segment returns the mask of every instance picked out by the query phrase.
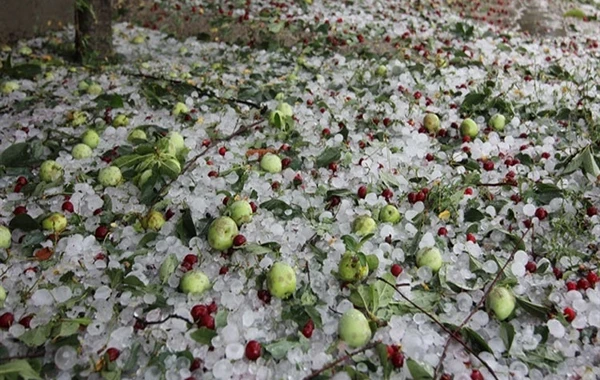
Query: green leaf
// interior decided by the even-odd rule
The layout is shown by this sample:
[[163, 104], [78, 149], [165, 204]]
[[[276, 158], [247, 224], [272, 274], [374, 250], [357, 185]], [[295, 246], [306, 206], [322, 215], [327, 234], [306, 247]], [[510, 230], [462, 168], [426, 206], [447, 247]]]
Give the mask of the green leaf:
[[572, 8], [564, 13], [563, 16], [563, 17], [568, 18], [570, 17], [571, 18], [583, 19], [587, 17], [586, 13], [582, 10], [578, 8]]
[[133, 167], [147, 158], [148, 158], [147, 155], [131, 154], [119, 157], [112, 162], [113, 165], [118, 167], [120, 168]]
[[9, 67], [2, 69], [2, 72], [12, 78], [17, 79], [26, 79], [33, 80], [37, 75], [41, 74], [42, 70], [41, 66], [38, 64], [27, 63]]
[[158, 235], [158, 233], [156, 232], [149, 232], [145, 234], [137, 245], [137, 249], [145, 248], [148, 244], [149, 243], [155, 240]]
[[72, 335], [77, 334], [79, 330], [79, 323], [78, 323], [71, 321], [66, 321], [61, 323], [60, 324], [56, 336], [60, 337], [64, 337]]
[[227, 325], [227, 321], [228, 311], [223, 309], [222, 309], [217, 312], [217, 313], [215, 317], [215, 324], [216, 328], [221, 328], [226, 326]]
[[485, 218], [485, 215], [480, 211], [474, 208], [469, 208], [464, 214], [464, 220], [467, 222], [477, 222]]
[[474, 106], [477, 106], [484, 102], [484, 101], [487, 97], [487, 95], [480, 93], [474, 92], [470, 92], [470, 93], [466, 95], [461, 105], [461, 111], [466, 112], [470, 111]]
[[369, 308], [372, 304], [372, 295], [370, 287], [366, 285], [360, 285], [352, 290], [350, 294], [349, 299], [356, 307], [361, 308]]
[[[378, 307], [385, 307], [389, 305], [393, 298], [395, 291], [393, 287], [380, 280], [378, 280], [370, 286], [377, 289], [378, 301]], [[395, 285], [396, 280], [394, 276], [390, 273], [385, 273], [381, 277], [390, 283]]]
[[532, 303], [530, 301], [520, 297], [516, 297], [517, 305], [524, 309], [528, 313], [539, 318], [546, 319], [551, 310], [549, 307]]
[[105, 370], [104, 369], [101, 373], [102, 378], [106, 380], [121, 380], [121, 370], [117, 368], [111, 371]]
[[538, 182], [535, 186], [535, 192], [537, 201], [543, 204], [549, 204], [551, 200], [555, 198], [559, 198], [563, 197], [562, 190], [553, 184], [545, 183]]
[[347, 251], [356, 252], [359, 248], [359, 244], [353, 236], [349, 235], [343, 235], [341, 239], [344, 243], [345, 247]]
[[8, 167], [22, 167], [26, 166], [29, 158], [29, 144], [25, 142], [20, 142], [12, 145], [5, 149], [0, 155], [0, 165]]
[[174, 273], [179, 263], [179, 262], [175, 254], [169, 254], [164, 260], [161, 265], [159, 269], [159, 279], [162, 284], [166, 284], [171, 275]]
[[314, 306], [310, 305], [306, 305], [305, 307], [304, 305], [304, 310], [308, 316], [312, 319], [314, 324], [316, 328], [321, 328], [322, 326], [322, 321], [321, 316], [317, 309]]
[[113, 109], [123, 108], [124, 104], [123, 99], [120, 95], [116, 94], [102, 94], [95, 98], [98, 109], [104, 109], [109, 107]]
[[[285, 202], [277, 199], [271, 199], [261, 204], [259, 208], [273, 212], [273, 214], [281, 219], [286, 220], [290, 220], [302, 214], [302, 210], [297, 206], [293, 206], [289, 205]], [[289, 209], [292, 212], [288, 212]]]
[[41, 225], [34, 219], [30, 215], [26, 214], [20, 214], [13, 217], [9, 223], [9, 228], [12, 230], [19, 229], [25, 232], [35, 231], [41, 229]]
[[414, 380], [433, 380], [433, 372], [429, 366], [425, 366], [410, 358], [407, 358], [406, 362], [408, 369], [411, 375]]
[[123, 279], [123, 284], [138, 288], [143, 288], [146, 286], [145, 285], [139, 278], [134, 275], [129, 275]]
[[14, 377], [11, 375], [14, 375], [25, 380], [41, 380], [42, 378], [31, 366], [26, 360], [14, 360], [7, 363], [0, 365], [0, 378], [5, 379], [9, 379]]
[[218, 333], [214, 330], [209, 329], [205, 327], [201, 327], [189, 335], [195, 341], [201, 344], [207, 345], [211, 345], [211, 341], [217, 334]]
[[286, 357], [288, 351], [298, 346], [301, 343], [297, 341], [292, 341], [284, 339], [284, 340], [277, 341], [264, 346], [265, 350], [270, 353], [272, 357], [276, 360], [282, 359]]
[[335, 162], [340, 160], [341, 156], [341, 149], [336, 147], [327, 147], [316, 159], [316, 167], [327, 167], [330, 163]]
[[470, 343], [473, 350], [478, 353], [484, 351], [491, 353], [494, 353], [484, 338], [479, 335], [476, 331], [468, 327], [462, 327], [461, 333], [466, 340]]
[[501, 322], [500, 329], [500, 337], [502, 340], [506, 348], [507, 352], [511, 350], [510, 349], [514, 340], [515, 334], [515, 329], [513, 325], [507, 322]]
[[384, 376], [384, 379], [389, 379], [392, 372], [392, 366], [391, 362], [388, 357], [388, 354], [387, 345], [382, 343], [378, 343], [376, 347], [376, 351], [378, 355], [380, 362], [380, 363], [383, 367]]
[[47, 323], [49, 324], [42, 325], [32, 329], [28, 330], [17, 338], [23, 343], [30, 347], [37, 347], [42, 345], [46, 343], [51, 334], [52, 328], [52, 323]]

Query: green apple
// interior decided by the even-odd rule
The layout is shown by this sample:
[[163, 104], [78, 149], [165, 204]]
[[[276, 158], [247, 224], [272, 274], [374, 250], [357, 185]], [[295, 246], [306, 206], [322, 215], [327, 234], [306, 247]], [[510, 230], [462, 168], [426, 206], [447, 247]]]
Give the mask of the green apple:
[[100, 170], [97, 177], [99, 182], [102, 186], [107, 187], [111, 186], [114, 187], [120, 184], [123, 178], [121, 170], [115, 166], [109, 166]]
[[40, 169], [40, 177], [42, 181], [47, 182], [53, 182], [59, 180], [63, 175], [63, 169], [60, 164], [53, 160], [46, 160], [41, 164]]
[[93, 149], [97, 147], [100, 141], [100, 138], [98, 134], [95, 130], [90, 129], [85, 132], [81, 137], [81, 139], [82, 143], [88, 146]]
[[198, 270], [193, 270], [185, 273], [182, 277], [180, 281], [179, 288], [183, 293], [187, 294], [200, 295], [211, 287], [210, 281], [206, 275], [202, 271]]
[[136, 140], [147, 140], [147, 136], [145, 132], [143, 130], [139, 129], [134, 129], [134, 130], [130, 132], [127, 139], [129, 142], [133, 142]]
[[42, 221], [42, 228], [46, 230], [50, 230], [54, 232], [59, 233], [63, 231], [68, 225], [67, 219], [62, 213], [56, 212], [51, 214]]
[[89, 89], [89, 84], [85, 81], [80, 81], [78, 85], [78, 90], [83, 91], [87, 91], [88, 87]]
[[88, 118], [86, 113], [82, 111], [76, 111], [72, 113], [71, 125], [75, 126], [79, 126], [84, 124], [87, 122], [87, 118]]
[[371, 338], [372, 334], [367, 318], [365, 317], [363, 313], [356, 309], [349, 309], [344, 313], [339, 322], [338, 331], [340, 338], [351, 347], [356, 348], [360, 347], [368, 343]]
[[179, 102], [177, 102], [174, 107], [172, 113], [176, 116], [180, 114], [187, 114], [189, 111], [189, 109], [186, 104]]
[[424, 118], [423, 120], [423, 124], [426, 130], [430, 133], [434, 134], [438, 132], [440, 128], [441, 123], [439, 118], [436, 114], [432, 113], [427, 113]]
[[4, 306], [5, 301], [7, 297], [7, 293], [5, 289], [1, 284], [0, 287], [0, 308], [3, 308]]
[[18, 51], [20, 55], [28, 56], [32, 54], [32, 49], [28, 46], [22, 46]]
[[282, 162], [280, 158], [276, 154], [270, 153], [266, 153], [262, 158], [260, 162], [260, 167], [264, 170], [269, 173], [277, 173], [281, 172], [282, 168]]
[[145, 37], [142, 35], [136, 35], [131, 41], [132, 44], [141, 44], [145, 41]]
[[16, 81], [7, 81], [2, 84], [1, 91], [4, 94], [9, 94], [19, 89], [20, 86], [19, 85]]
[[379, 220], [385, 223], [390, 223], [394, 224], [399, 222], [401, 220], [401, 216], [398, 210], [394, 205], [390, 205], [388, 204], [381, 209], [379, 213]]
[[165, 222], [165, 218], [161, 212], [155, 210], [151, 210], [146, 216], [143, 221], [143, 226], [147, 229], [158, 231], [161, 229]]
[[476, 137], [479, 131], [479, 127], [475, 121], [470, 118], [464, 119], [460, 126], [460, 131], [463, 136], [468, 136], [472, 138]]
[[103, 91], [102, 87], [98, 84], [97, 83], [93, 83], [87, 88], [87, 92], [89, 95], [96, 96], [100, 95]]
[[227, 211], [226, 213], [230, 218], [234, 220], [238, 227], [245, 223], [249, 223], [252, 219], [252, 208], [249, 202], [245, 200], [239, 200], [234, 202], [227, 207]]
[[285, 263], [281, 262], [276, 262], [271, 267], [267, 275], [267, 286], [270, 293], [277, 298], [284, 299], [289, 297], [295, 292], [296, 286], [296, 274], [292, 267]]
[[120, 127], [127, 126], [129, 123], [129, 119], [126, 115], [122, 114], [118, 114], [113, 120], [113, 121], [112, 125], [115, 127]]
[[498, 113], [498, 114], [493, 115], [490, 119], [488, 125], [496, 131], [500, 132], [504, 131], [504, 130], [506, 123], [506, 119], [504, 115]]
[[354, 220], [352, 228], [354, 233], [359, 236], [364, 236], [372, 233], [377, 229], [377, 225], [374, 219], [367, 215], [361, 215]]
[[381, 66], [378, 66], [375, 72], [375, 75], [380, 77], [384, 77], [387, 76], [387, 71], [388, 73], [387, 67], [383, 65], [379, 65]]
[[74, 146], [72, 150], [72, 155], [75, 160], [84, 159], [91, 157], [93, 152], [91, 148], [87, 145], [83, 143], [79, 143]]
[[229, 217], [223, 216], [214, 220], [209, 227], [208, 234], [208, 242], [211, 247], [216, 250], [223, 251], [232, 247], [234, 238], [239, 232], [236, 222]]
[[354, 253], [350, 252], [346, 252], [342, 257], [339, 263], [338, 272], [340, 279], [346, 282], [353, 282], [360, 281], [367, 277], [369, 273], [369, 267], [368, 262], [362, 263], [358, 255]]
[[11, 232], [8, 228], [4, 226], [0, 226], [0, 249], [6, 249], [10, 248], [12, 241]]
[[508, 289], [504, 287], [495, 287], [489, 294], [486, 300], [486, 304], [488, 308], [492, 310], [498, 320], [500, 321], [504, 320], [510, 316], [513, 312], [515, 308], [516, 304], [516, 300], [514, 294]]
[[424, 266], [428, 266], [434, 273], [440, 269], [442, 265], [442, 257], [441, 253], [439, 249], [435, 247], [427, 247], [420, 250], [417, 254], [416, 259], [416, 263], [419, 268]]

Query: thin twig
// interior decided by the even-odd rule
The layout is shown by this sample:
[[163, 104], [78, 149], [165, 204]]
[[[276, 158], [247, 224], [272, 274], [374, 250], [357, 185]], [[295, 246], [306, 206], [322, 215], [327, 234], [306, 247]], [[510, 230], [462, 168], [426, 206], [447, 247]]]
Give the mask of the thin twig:
[[510, 182], [500, 182], [496, 183], [480, 183], [476, 184], [476, 186], [485, 187], [492, 187], [507, 186], [516, 187], [519, 185], [515, 182], [516, 183]]
[[4, 357], [0, 357], [0, 362], [5, 362], [15, 360], [31, 359], [45, 356], [46, 352], [44, 351], [41, 351], [29, 354], [19, 355]]
[[455, 340], [468, 352], [477, 358], [488, 370], [494, 378], [494, 379], [499, 380], [492, 368], [476, 353], [461, 339], [457, 336], [460, 330], [460, 328], [453, 332], [445, 326], [436, 318], [430, 313], [415, 303], [397, 289], [396, 285], [392, 283], [381, 277], [377, 277], [377, 281], [378, 280], [382, 281], [393, 288], [405, 301], [409, 303], [414, 307], [427, 316], [437, 325], [448, 334], [451, 338]]
[[[522, 235], [518, 242], [516, 243], [514, 248], [506, 262], [503, 266], [498, 272], [487, 288], [483, 295], [477, 304], [459, 326], [458, 331], [462, 329], [479, 309], [483, 304], [496, 283], [498, 282], [504, 271], [512, 261], [518, 249], [519, 244], [523, 241], [530, 229], [527, 229]], [[434, 374], [434, 378], [441, 368], [444, 359], [451, 340], [449, 338], [446, 342], [438, 363], [435, 369]]]
[[375, 341], [368, 344], [363, 347], [352, 352], [346, 354], [322, 367], [321, 369], [315, 370], [309, 375], [302, 380], [310, 380], [315, 378], [324, 372], [330, 369], [335, 367], [346, 360], [350, 359], [354, 356], [362, 353], [368, 350], [377, 346], [382, 341]]
[[189, 83], [178, 80], [146, 74], [142, 73], [143, 72], [135, 73], [128, 72], [124, 74], [135, 77], [139, 77], [145, 79], [157, 81], [165, 81], [173, 84], [180, 85], [185, 85], [193, 87], [199, 94], [201, 96], [206, 96], [231, 103], [236, 103], [243, 104], [256, 109], [262, 109], [261, 105], [258, 104], [251, 101], [241, 99], [233, 98], [227, 98], [221, 97], [215, 94], [213, 90], [209, 89], [205, 89]]
[[144, 318], [136, 316], [133, 317], [138, 321], [142, 323], [146, 326], [151, 325], [155, 325], [164, 323], [170, 319], [179, 319], [184, 321], [189, 324], [193, 325], [194, 323], [186, 318], [175, 314], [170, 314], [161, 320], [155, 321], [148, 321]]

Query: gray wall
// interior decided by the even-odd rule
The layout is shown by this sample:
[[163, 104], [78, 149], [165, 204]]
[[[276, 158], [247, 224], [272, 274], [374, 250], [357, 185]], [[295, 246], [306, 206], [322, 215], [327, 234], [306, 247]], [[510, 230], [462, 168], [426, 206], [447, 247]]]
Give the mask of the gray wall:
[[67, 24], [72, 23], [73, 18], [74, 0], [0, 0], [0, 42], [4, 43], [9, 42], [13, 42], [18, 39], [31, 37], [37, 34], [50, 30], [62, 29]]

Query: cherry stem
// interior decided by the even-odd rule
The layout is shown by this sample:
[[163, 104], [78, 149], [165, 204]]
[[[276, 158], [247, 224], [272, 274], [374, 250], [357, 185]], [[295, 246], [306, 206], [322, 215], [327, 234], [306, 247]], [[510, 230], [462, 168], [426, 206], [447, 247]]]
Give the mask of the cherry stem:
[[[489, 294], [493, 289], [495, 284], [499, 281], [500, 277], [503, 275], [505, 270], [514, 258], [514, 256], [518, 250], [519, 244], [523, 241], [525, 237], [529, 232], [531, 228], [528, 228], [522, 235], [519, 240], [515, 245], [515, 247], [511, 253], [505, 264], [500, 269], [496, 275], [490, 283], [487, 288], [483, 295], [477, 304], [459, 326], [457, 329], [459, 331], [470, 321], [473, 316], [479, 309], [483, 304], [487, 298]], [[434, 372], [434, 377], [440, 370], [450, 344], [451, 339], [448, 339], [446, 342], [438, 363]], [[478, 358], [487, 368], [491, 371], [485, 362]], [[493, 372], [491, 373], [495, 376]]]
[[[461, 328], [457, 328], [456, 331], [452, 331], [441, 323], [437, 318], [415, 303], [398, 290], [395, 284], [393, 284], [381, 277], [377, 277], [377, 279], [385, 283], [393, 288], [403, 299], [428, 317], [444, 331], [449, 334], [450, 338], [447, 342], [448, 342], [452, 339], [456, 340], [464, 349], [478, 359], [489, 371], [494, 378], [494, 379], [499, 380], [492, 368], [476, 353], [458, 336], [458, 334]], [[435, 373], [434, 371], [434, 378], [436, 378], [437, 368]], [[442, 363], [442, 357], [439, 362]]]
[[309, 380], [313, 379], [317, 377], [322, 373], [330, 369], [335, 367], [341, 363], [352, 358], [353, 356], [357, 355], [377, 346], [382, 341], [375, 341], [368, 344], [363, 347], [352, 352], [350, 352], [327, 364], [323, 367], [317, 370], [314, 370], [310, 375], [306, 376], [303, 380]]

